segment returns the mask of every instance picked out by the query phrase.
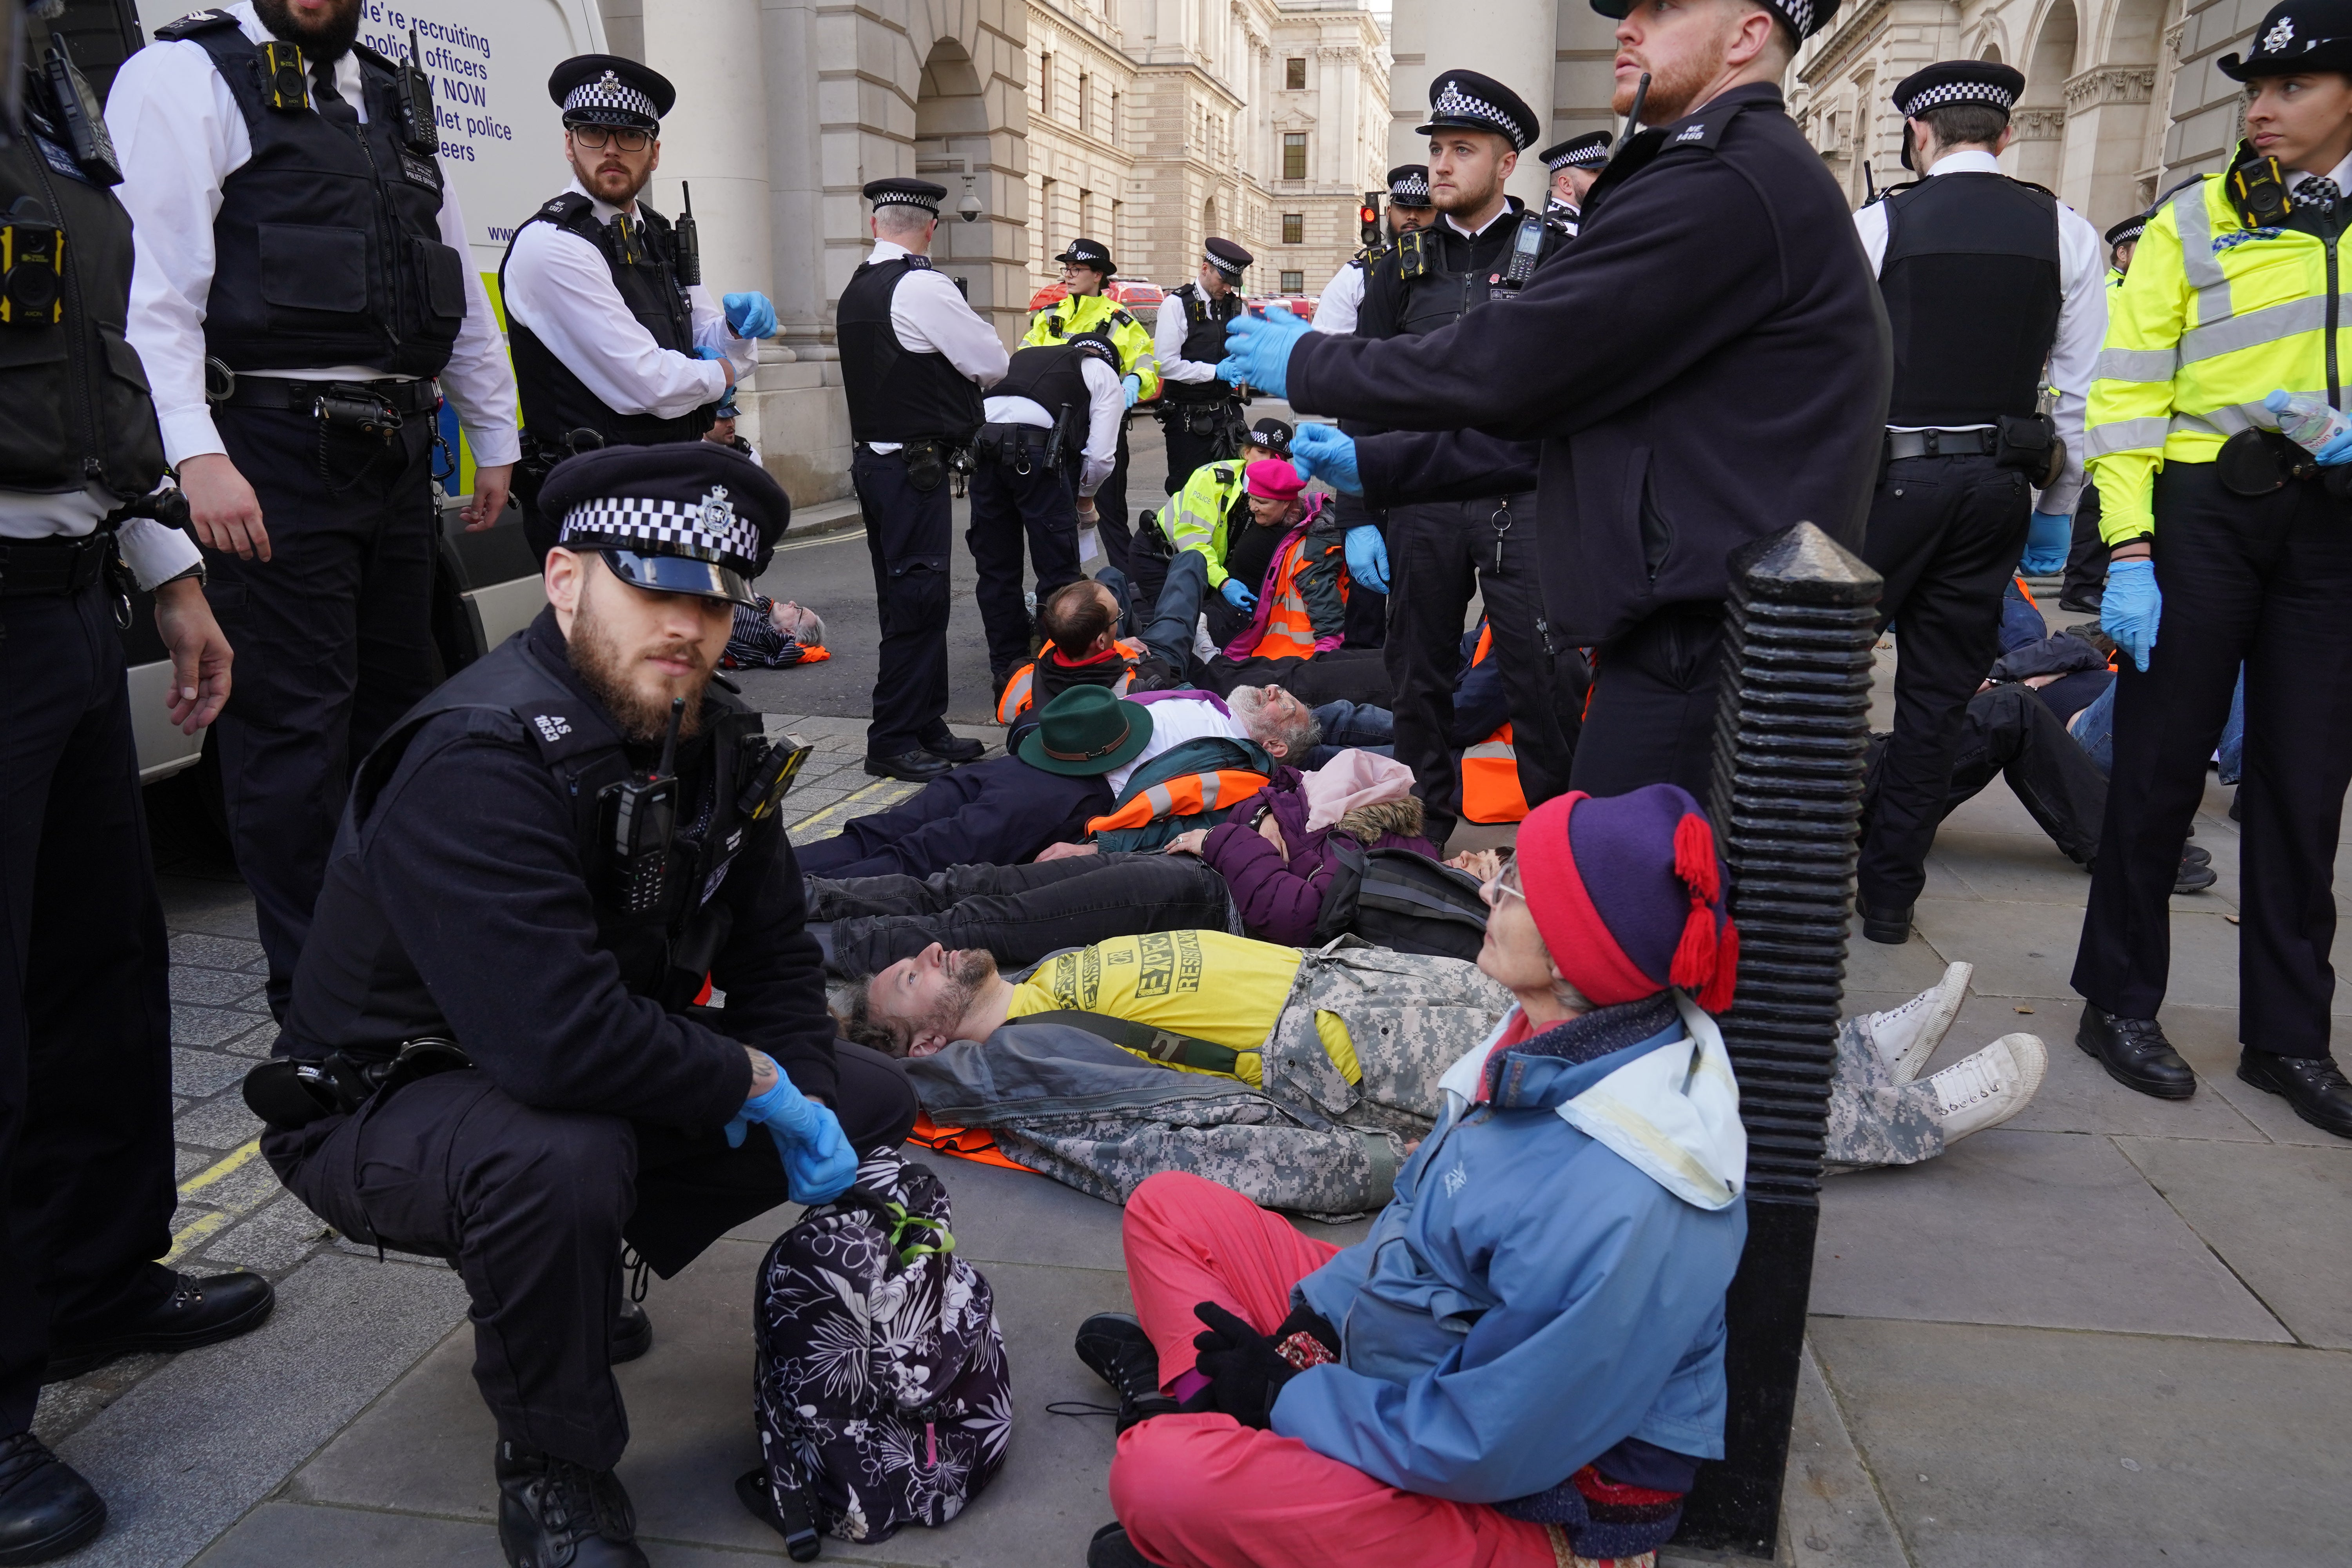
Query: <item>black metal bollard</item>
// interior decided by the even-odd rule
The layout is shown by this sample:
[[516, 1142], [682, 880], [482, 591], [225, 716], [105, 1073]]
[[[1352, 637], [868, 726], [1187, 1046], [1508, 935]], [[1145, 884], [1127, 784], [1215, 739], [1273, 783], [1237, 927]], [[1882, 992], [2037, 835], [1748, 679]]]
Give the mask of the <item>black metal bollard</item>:
[[1748, 1136], [1748, 1242], [1727, 1299], [1729, 1403], [1726, 1460], [1705, 1467], [1688, 1502], [1678, 1540], [1769, 1558], [1775, 1550], [1819, 1212], [1818, 1191], [1854, 877], [1879, 576], [1813, 524], [1802, 523], [1733, 554], [1710, 811], [1731, 877], [1729, 908], [1741, 937], [1737, 1000], [1720, 1023], [1741, 1087], [1741, 1112]]

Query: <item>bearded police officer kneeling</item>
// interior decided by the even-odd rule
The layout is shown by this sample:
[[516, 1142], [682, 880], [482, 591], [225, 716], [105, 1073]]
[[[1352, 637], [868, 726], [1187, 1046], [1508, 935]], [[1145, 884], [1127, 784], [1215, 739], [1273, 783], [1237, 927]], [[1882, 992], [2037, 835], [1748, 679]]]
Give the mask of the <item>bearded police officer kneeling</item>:
[[[650, 1331], [621, 1305], [622, 1243], [668, 1279], [729, 1228], [787, 1200], [818, 1201], [847, 1187], [859, 1152], [902, 1140], [915, 1103], [896, 1063], [834, 1037], [815, 940], [804, 930], [801, 877], [775, 808], [781, 755], [763, 743], [760, 718], [711, 681], [732, 617], [787, 521], [788, 500], [766, 473], [708, 442], [596, 451], [559, 465], [541, 495], [548, 610], [403, 719], [358, 773], [275, 1061], [248, 1079], [247, 1099], [272, 1124], [263, 1152], [304, 1204], [350, 1237], [455, 1260], [472, 1297], [478, 1385], [497, 1419], [501, 1541], [512, 1563], [643, 1564], [614, 1469], [628, 1434], [609, 1361]], [[709, 976], [714, 1010], [689, 1009]]]

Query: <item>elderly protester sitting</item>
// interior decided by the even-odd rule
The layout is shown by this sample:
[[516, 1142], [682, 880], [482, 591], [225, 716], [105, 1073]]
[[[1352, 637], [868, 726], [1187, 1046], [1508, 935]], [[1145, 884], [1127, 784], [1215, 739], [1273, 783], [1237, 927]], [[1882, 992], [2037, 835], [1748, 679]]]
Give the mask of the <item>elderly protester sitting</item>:
[[1700, 1461], [1723, 1455], [1725, 1295], [1746, 1236], [1738, 1089], [1712, 1014], [1730, 1005], [1737, 952], [1711, 832], [1688, 795], [1663, 784], [1607, 801], [1572, 794], [1540, 805], [1521, 826], [1517, 861], [1489, 885], [1490, 921], [1480, 963], [1519, 1004], [1444, 1077], [1444, 1107], [1363, 1243], [1337, 1250], [1214, 1184], [1172, 1173], [1143, 1182], [1125, 1211], [1126, 1258], [1139, 1319], [1102, 1313], [1080, 1328], [1077, 1353], [1120, 1394], [1122, 1432], [1108, 1486], [1118, 1518], [1089, 1548], [1089, 1568], [1277, 1568], [1410, 1560], [1547, 1568], [1575, 1557], [1646, 1564], [1673, 1531]]

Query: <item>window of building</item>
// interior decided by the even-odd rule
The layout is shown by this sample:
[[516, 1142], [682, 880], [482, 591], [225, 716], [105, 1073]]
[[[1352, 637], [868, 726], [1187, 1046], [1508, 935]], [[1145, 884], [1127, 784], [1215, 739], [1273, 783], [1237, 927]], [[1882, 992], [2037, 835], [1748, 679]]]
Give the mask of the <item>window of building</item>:
[[1120, 143], [1123, 132], [1121, 116], [1121, 95], [1115, 91], [1109, 94], [1109, 110], [1107, 140], [1115, 146]]
[[1082, 189], [1078, 194], [1077, 217], [1078, 232], [1092, 237], [1096, 232], [1091, 226], [1091, 217], [1093, 210], [1093, 192]]
[[1303, 132], [1289, 132], [1283, 135], [1283, 178], [1286, 180], [1302, 180], [1307, 178], [1307, 134]]
[[1055, 113], [1054, 73], [1054, 56], [1049, 52], [1041, 52], [1039, 75], [1040, 113], [1050, 117]]
[[1304, 222], [1302, 214], [1287, 213], [1282, 216], [1282, 242], [1286, 245], [1299, 245], [1304, 243]]
[[1306, 87], [1306, 73], [1307, 62], [1304, 58], [1290, 58], [1286, 60], [1286, 89], [1291, 90], [1303, 90]]
[[1076, 121], [1079, 131], [1083, 133], [1090, 131], [1089, 98], [1090, 76], [1081, 71], [1076, 78], [1077, 96], [1077, 107]]
[[1297, 270], [1286, 270], [1279, 274], [1281, 292], [1286, 295], [1296, 295], [1304, 293], [1304, 272]]
[[1041, 191], [1037, 230], [1039, 244], [1039, 271], [1053, 275], [1058, 268], [1051, 259], [1057, 250], [1050, 237], [1055, 228], [1055, 182], [1050, 179], [1041, 181]]

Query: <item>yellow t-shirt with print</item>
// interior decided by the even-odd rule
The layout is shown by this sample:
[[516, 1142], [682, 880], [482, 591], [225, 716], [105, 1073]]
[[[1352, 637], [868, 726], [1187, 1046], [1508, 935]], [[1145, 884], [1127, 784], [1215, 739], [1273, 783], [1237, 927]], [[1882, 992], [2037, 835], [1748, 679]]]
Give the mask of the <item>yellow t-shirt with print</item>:
[[[1049, 960], [1014, 989], [1009, 1017], [1067, 1009], [1100, 1014], [1210, 1041], [1238, 1052], [1234, 1077], [1256, 1088], [1262, 1081], [1261, 1048], [1277, 1023], [1302, 960], [1301, 951], [1213, 931], [1192, 930], [1114, 938]], [[1351, 1084], [1361, 1075], [1344, 1019], [1325, 1010], [1317, 1014], [1318, 1033], [1328, 1055]], [[1184, 1071], [1203, 1070], [1178, 1064], [1160, 1063]]]

